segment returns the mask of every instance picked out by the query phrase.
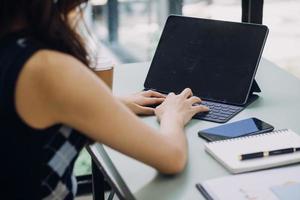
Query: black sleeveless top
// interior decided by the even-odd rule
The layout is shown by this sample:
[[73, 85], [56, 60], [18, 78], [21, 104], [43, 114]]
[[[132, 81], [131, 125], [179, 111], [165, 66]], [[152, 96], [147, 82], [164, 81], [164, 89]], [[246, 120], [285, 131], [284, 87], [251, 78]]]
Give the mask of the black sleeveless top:
[[48, 49], [36, 40], [29, 34], [19, 32], [0, 38], [0, 139], [0, 159], [1, 195], [4, 199], [5, 195], [10, 199], [43, 199], [48, 200], [53, 199], [57, 200], [66, 199], [73, 199], [75, 195], [77, 186], [76, 181], [72, 174], [75, 160], [79, 152], [87, 142], [87, 138], [69, 127], [62, 125], [57, 125], [44, 130], [37, 130], [32, 128], [25, 124], [16, 112], [15, 101], [15, 89], [19, 74], [25, 64], [32, 55], [41, 49]]

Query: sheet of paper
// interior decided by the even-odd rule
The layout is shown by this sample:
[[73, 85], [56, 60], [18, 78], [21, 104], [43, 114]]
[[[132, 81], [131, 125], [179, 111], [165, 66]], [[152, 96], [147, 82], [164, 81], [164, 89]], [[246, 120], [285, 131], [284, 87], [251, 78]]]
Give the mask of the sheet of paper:
[[271, 188], [271, 189], [280, 200], [300, 200], [300, 183], [291, 182], [284, 185], [276, 186]]
[[291, 167], [287, 167], [250, 173], [225, 177], [206, 181], [202, 184], [210, 195], [217, 200], [237, 199], [244, 200], [280, 200], [293, 199], [289, 197], [292, 197], [299, 200], [300, 198], [296, 198], [299, 194], [300, 180], [300, 165]]

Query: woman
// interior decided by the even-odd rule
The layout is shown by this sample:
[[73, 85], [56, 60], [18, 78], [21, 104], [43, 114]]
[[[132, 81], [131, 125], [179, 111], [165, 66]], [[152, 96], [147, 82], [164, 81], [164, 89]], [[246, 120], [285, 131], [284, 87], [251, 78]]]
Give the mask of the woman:
[[[201, 101], [198, 97], [192, 97], [191, 89], [185, 89], [179, 96], [172, 93], [166, 97], [156, 92], [150, 91], [119, 99], [115, 98], [107, 87], [89, 68], [89, 58], [80, 38], [68, 16], [70, 12], [75, 10], [79, 12], [83, 0], [1, 0], [0, 5], [0, 107], [2, 144], [0, 145], [2, 160], [6, 163], [1, 163], [1, 180], [5, 185], [1, 193], [2, 198], [7, 194], [10, 199], [73, 199], [76, 192], [76, 184], [72, 175], [73, 165], [78, 153], [89, 140], [103, 143], [115, 149], [147, 164], [166, 174], [178, 173], [183, 170], [187, 159], [187, 145], [184, 133], [184, 127], [194, 114], [208, 110], [204, 106], [193, 106]], [[143, 123], [135, 114], [155, 114], [160, 122], [160, 129], [156, 130]], [[155, 109], [146, 107], [148, 104], [163, 103]]]

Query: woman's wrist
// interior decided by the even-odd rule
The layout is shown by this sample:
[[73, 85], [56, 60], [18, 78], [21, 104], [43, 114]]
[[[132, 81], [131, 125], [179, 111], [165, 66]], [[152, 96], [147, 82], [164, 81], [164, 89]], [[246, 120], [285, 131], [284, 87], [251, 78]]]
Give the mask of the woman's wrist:
[[127, 98], [129, 97], [123, 96], [117, 96], [116, 98], [125, 106], [130, 110], [135, 113], [134, 107], [132, 102]]
[[160, 121], [161, 129], [163, 130], [172, 129], [172, 131], [182, 131], [184, 129], [184, 125], [183, 121], [178, 118], [177, 118], [173, 116], [162, 116], [161, 120]]
[[127, 97], [120, 96], [116, 96], [116, 98], [126, 106], [128, 107], [129, 102], [128, 101], [126, 98]]

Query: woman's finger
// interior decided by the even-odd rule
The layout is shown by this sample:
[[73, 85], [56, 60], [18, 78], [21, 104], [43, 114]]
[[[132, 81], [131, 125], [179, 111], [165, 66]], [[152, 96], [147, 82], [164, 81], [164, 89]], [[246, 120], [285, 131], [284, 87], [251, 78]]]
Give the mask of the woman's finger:
[[151, 105], [160, 104], [166, 99], [164, 98], [145, 98], [143, 101], [143, 105]]
[[138, 106], [139, 111], [138, 112], [139, 115], [154, 115], [154, 113], [155, 109], [153, 108], [148, 107]]
[[205, 106], [201, 105], [196, 105], [198, 106], [193, 106], [193, 110], [194, 114], [196, 114], [202, 112], [208, 112], [209, 110], [209, 108]]
[[190, 97], [188, 100], [193, 106], [193, 104], [197, 104], [201, 103], [202, 100], [198, 97], [194, 96]]
[[187, 88], [185, 89], [179, 94], [185, 98], [189, 98], [189, 97], [193, 96], [192, 90], [189, 88]]
[[172, 92], [171, 92], [166, 96], [169, 97], [174, 96], [176, 94]]
[[165, 95], [155, 91], [149, 90], [144, 93], [146, 97], [151, 97], [164, 98], [167, 96]]

